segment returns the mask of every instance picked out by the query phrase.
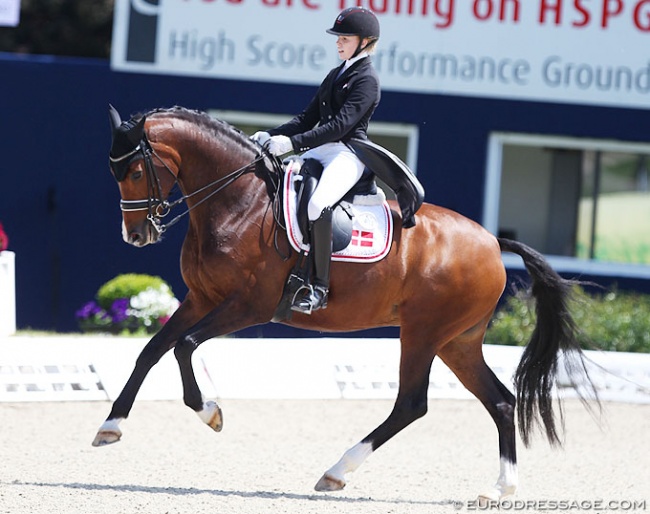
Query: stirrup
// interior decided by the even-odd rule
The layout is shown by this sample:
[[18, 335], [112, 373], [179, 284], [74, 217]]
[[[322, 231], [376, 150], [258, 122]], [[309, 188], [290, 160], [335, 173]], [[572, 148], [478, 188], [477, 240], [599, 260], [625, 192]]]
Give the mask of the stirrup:
[[328, 291], [324, 286], [313, 286], [310, 284], [306, 284], [299, 288], [292, 300], [291, 310], [309, 315], [314, 311], [321, 309], [327, 308]]

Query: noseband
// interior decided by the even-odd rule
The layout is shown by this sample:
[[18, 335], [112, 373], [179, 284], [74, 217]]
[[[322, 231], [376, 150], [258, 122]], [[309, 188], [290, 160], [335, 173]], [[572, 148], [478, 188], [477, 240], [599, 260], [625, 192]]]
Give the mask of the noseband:
[[[175, 224], [192, 210], [231, 184], [247, 172], [254, 170], [254, 165], [265, 157], [262, 152], [254, 160], [242, 167], [196, 190], [173, 201], [163, 198], [160, 180], [153, 162], [154, 156], [173, 177], [176, 185], [178, 182], [178, 177], [153, 148], [144, 132], [140, 143], [133, 150], [119, 157], [109, 157], [112, 164], [126, 160], [130, 163], [139, 160], [143, 160], [145, 165], [145, 173], [147, 182], [148, 198], [139, 200], [120, 200], [120, 208], [122, 212], [148, 211], [147, 218], [158, 233], [161, 234]], [[169, 215], [173, 207], [196, 195], [216, 186], [217, 187], [199, 201], [164, 225], [161, 220]]]

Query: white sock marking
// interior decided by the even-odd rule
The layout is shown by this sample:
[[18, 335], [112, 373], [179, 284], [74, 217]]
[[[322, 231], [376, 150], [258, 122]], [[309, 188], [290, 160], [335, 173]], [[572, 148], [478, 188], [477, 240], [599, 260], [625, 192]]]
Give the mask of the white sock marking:
[[122, 420], [122, 418], [116, 418], [114, 419], [106, 420], [99, 429], [99, 432], [104, 432], [102, 431], [121, 433], [121, 431], [119, 428], [119, 424]]
[[500, 460], [500, 473], [495, 487], [499, 494], [499, 499], [514, 494], [518, 485], [518, 476], [516, 463], [514, 463], [506, 459], [502, 458]]
[[203, 409], [197, 412], [197, 414], [202, 421], [207, 424], [211, 421], [214, 414], [218, 409], [217, 404], [213, 401], [208, 401], [203, 403]]
[[346, 451], [340, 460], [331, 468], [326, 473], [326, 475], [338, 480], [345, 482], [345, 475], [354, 471], [364, 462], [373, 451], [371, 443], [358, 443], [358, 444]]

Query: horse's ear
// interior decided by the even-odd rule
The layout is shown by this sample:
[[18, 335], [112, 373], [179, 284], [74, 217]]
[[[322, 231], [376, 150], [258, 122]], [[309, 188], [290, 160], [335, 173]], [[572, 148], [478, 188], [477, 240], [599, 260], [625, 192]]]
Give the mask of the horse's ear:
[[126, 158], [133, 156], [135, 152], [138, 148], [144, 136], [144, 130], [146, 118], [145, 115], [136, 122], [133, 118], [123, 123], [118, 112], [112, 105], [109, 105], [109, 119], [112, 130], [112, 141], [110, 155], [113, 159], [111, 163], [111, 169], [118, 183], [126, 177], [131, 159]]
[[111, 129], [114, 130], [121, 125], [121, 118], [118, 111], [110, 104], [109, 105], [109, 117], [111, 125]]

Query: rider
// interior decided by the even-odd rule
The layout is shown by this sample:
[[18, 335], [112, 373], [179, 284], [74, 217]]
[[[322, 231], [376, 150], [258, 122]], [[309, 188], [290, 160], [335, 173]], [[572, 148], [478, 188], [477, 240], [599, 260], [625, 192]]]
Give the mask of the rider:
[[314, 97], [303, 112], [284, 124], [264, 132], [256, 132], [251, 138], [267, 147], [272, 154], [279, 156], [289, 152], [305, 152], [302, 157], [319, 161], [324, 168], [318, 185], [308, 205], [308, 214], [310, 229], [310, 254], [313, 265], [313, 287], [303, 288], [295, 298], [291, 309], [308, 314], [326, 307], [329, 285], [332, 229], [332, 208], [361, 178], [364, 166], [360, 160], [344, 143], [352, 138], [366, 139], [369, 121], [380, 100], [380, 89], [379, 80], [369, 56], [374, 50], [380, 34], [379, 21], [369, 9], [352, 7], [341, 11], [328, 33], [338, 36], [336, 42], [339, 58], [344, 62], [329, 72]]

